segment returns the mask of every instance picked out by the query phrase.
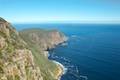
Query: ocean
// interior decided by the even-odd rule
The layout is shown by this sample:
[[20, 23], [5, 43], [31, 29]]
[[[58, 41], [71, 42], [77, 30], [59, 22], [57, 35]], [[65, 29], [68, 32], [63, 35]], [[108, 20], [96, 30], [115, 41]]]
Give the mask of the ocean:
[[48, 53], [52, 54], [49, 56], [49, 59], [55, 60], [63, 64], [67, 70], [67, 71], [61, 78], [61, 80], [120, 80], [120, 25], [116, 24], [14, 24], [17, 30], [20, 30], [28, 28], [36, 28], [53, 29], [57, 29], [61, 31], [69, 38], [67, 42], [63, 44], [57, 46]]

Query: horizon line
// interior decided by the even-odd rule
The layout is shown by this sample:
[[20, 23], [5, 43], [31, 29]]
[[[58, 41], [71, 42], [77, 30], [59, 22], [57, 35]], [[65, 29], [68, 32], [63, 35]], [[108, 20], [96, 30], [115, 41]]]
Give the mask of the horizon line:
[[71, 22], [67, 21], [69, 22], [64, 21], [66, 22], [62, 21], [48, 21], [44, 22], [11, 22], [9, 23], [16, 24], [120, 24], [120, 21], [116, 22], [112, 21], [114, 22], [89, 22], [91, 21], [83, 22]]

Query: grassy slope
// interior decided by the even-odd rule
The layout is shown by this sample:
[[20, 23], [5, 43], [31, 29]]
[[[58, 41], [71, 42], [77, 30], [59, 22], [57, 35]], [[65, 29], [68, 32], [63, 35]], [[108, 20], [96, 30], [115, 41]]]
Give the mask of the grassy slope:
[[49, 31], [44, 30], [40, 29], [31, 29], [29, 30], [25, 30], [20, 32], [20, 36], [25, 40], [23, 41], [26, 41], [29, 46], [29, 47], [32, 51], [35, 58], [35, 60], [36, 64], [40, 67], [42, 74], [42, 75], [44, 78], [44, 80], [54, 80], [53, 76], [49, 73], [53, 72], [51, 73], [55, 74], [55, 71], [59, 68], [55, 65], [57, 64], [55, 64], [51, 61], [46, 58], [42, 53], [41, 55], [42, 51], [40, 51], [40, 44], [39, 46], [36, 41], [36, 44], [33, 44], [31, 40], [31, 37], [29, 37], [30, 32], [31, 33], [36, 33], [40, 35], [41, 37], [39, 38], [46, 38], [49, 32]]

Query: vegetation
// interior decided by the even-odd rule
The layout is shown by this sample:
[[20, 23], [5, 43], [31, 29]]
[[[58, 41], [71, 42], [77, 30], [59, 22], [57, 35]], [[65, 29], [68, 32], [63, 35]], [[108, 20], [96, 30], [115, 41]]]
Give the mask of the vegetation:
[[[47, 79], [52, 80], [54, 80], [54, 77], [56, 73], [55, 72], [58, 68], [58, 66], [54, 63], [52, 61], [48, 60], [48, 59], [45, 55], [44, 57], [44, 53], [43, 55], [44, 51], [42, 47], [42, 45], [45, 43], [40, 43], [41, 38], [42, 39], [46, 40], [45, 38], [48, 38], [47, 40], [46, 43], [49, 43], [49, 38], [48, 34], [50, 33], [48, 32], [52, 32], [51, 31], [40, 29], [30, 29], [28, 30], [24, 30], [20, 32], [20, 35], [25, 42], [28, 42], [26, 43], [30, 46], [29, 47], [31, 50], [35, 58], [35, 61], [38, 66], [39, 66], [42, 73], [42, 75], [44, 79], [45, 80], [49, 80]], [[32, 36], [31, 37], [32, 34], [36, 34]], [[38, 40], [38, 41], [35, 39], [36, 37]], [[32, 37], [36, 36], [35, 37], [35, 38]]]
[[6, 21], [2, 18], [0, 18], [0, 80], [20, 80], [24, 79], [31, 80], [56, 80], [55, 77], [57, 73], [55, 72], [59, 70], [58, 65], [57, 65], [51, 61], [49, 59], [48, 61], [48, 56], [45, 55], [45, 50], [47, 50], [47, 48], [51, 48], [57, 43], [59, 43], [60, 38], [64, 36], [62, 33], [55, 35], [56, 37], [54, 41], [53, 35], [55, 32], [55, 34], [59, 32], [56, 30], [52, 30], [34, 29], [24, 30], [19, 33], [13, 28], [11, 24]]
[[[34, 63], [33, 56], [31, 55], [31, 51], [30, 51], [25, 43], [21, 38], [18, 33], [12, 26], [11, 24], [4, 20], [5, 19], [0, 18], [0, 80], [22, 80], [28, 78], [28, 80], [30, 80], [29, 76], [26, 73], [25, 75], [26, 71], [24, 68], [26, 66], [28, 66], [28, 72], [33, 72], [29, 74], [34, 76], [31, 76], [32, 80], [42, 80], [42, 77], [40, 72], [38, 71], [41, 71], [37, 69], [37, 65], [35, 64]], [[34, 75], [35, 73], [37, 75]], [[33, 73], [34, 71], [34, 74]]]

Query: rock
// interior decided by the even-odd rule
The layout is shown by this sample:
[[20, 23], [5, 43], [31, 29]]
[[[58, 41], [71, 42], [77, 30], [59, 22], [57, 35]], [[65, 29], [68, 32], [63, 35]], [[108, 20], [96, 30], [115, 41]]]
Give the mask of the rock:
[[34, 57], [30, 49], [28, 49], [26, 42], [20, 38], [19, 34], [11, 25], [11, 24], [4, 20], [5, 19], [0, 18], [0, 80], [43, 80], [43, 78], [41, 74], [40, 68], [36, 64], [34, 60]]
[[61, 43], [62, 43], [67, 40], [65, 36], [61, 33], [60, 32], [55, 30], [56, 31], [51, 31], [49, 34], [51, 41], [50, 41], [52, 45], [57, 45]]

